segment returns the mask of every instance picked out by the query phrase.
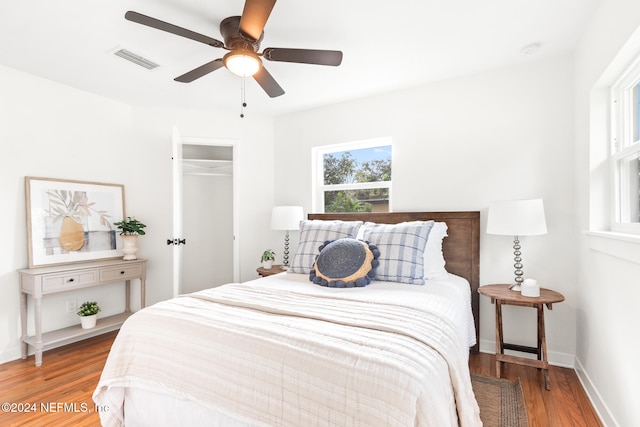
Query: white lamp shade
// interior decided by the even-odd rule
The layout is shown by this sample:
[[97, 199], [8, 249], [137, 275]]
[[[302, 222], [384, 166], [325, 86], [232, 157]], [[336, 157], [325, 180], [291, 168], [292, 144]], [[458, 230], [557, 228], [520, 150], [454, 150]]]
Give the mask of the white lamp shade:
[[546, 234], [547, 230], [543, 203], [543, 199], [532, 199], [528, 200], [498, 201], [491, 202], [489, 207], [486, 231], [489, 234], [518, 236], [539, 235]]
[[304, 219], [303, 208], [299, 206], [277, 206], [272, 209], [271, 224], [271, 230], [298, 230], [300, 221]]

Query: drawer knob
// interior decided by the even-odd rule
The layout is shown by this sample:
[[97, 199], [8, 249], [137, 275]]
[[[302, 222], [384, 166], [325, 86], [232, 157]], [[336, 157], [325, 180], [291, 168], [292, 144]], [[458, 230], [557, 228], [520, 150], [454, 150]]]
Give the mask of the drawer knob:
[[74, 281], [74, 278], [71, 278], [67, 281], [72, 282]]
[[125, 274], [125, 271], [121, 271], [120, 274], [123, 275]]

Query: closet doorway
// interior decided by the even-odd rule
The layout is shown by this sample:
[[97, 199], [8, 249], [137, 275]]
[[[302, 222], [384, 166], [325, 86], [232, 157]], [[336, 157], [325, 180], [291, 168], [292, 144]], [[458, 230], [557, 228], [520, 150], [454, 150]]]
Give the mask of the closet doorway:
[[237, 239], [237, 224], [235, 172], [237, 162], [236, 153], [236, 141], [210, 138], [181, 138], [177, 129], [174, 129], [174, 172], [174, 199], [173, 250], [174, 266], [173, 283], [174, 295], [189, 293], [239, 280]]

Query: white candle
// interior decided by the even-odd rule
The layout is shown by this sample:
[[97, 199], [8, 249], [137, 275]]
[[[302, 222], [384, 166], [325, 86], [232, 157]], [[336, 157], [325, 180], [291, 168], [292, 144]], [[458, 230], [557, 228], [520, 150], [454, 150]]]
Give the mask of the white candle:
[[540, 289], [538, 285], [536, 280], [532, 279], [525, 279], [521, 286], [521, 295], [528, 297], [540, 297]]

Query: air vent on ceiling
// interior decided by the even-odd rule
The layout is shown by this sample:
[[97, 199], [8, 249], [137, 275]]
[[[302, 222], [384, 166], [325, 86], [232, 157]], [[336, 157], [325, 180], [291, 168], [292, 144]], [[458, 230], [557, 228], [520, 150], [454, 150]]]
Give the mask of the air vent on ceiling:
[[145, 58], [135, 54], [125, 49], [121, 49], [114, 52], [115, 55], [127, 60], [140, 66], [150, 70], [155, 68], [159, 66], [159, 65]]

